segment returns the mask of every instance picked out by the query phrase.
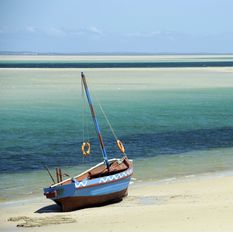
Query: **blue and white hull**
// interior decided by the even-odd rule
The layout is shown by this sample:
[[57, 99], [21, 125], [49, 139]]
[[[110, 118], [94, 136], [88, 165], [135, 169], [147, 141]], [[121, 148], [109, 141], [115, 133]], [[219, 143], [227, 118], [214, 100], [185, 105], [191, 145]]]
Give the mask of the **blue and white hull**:
[[[127, 195], [127, 191], [133, 171], [132, 161], [127, 159], [128, 168], [122, 171], [109, 175], [96, 178], [91, 178], [86, 175], [87, 174], [103, 165], [103, 163], [101, 163], [79, 175], [70, 179], [65, 180], [48, 188], [44, 188], [44, 193], [46, 197], [51, 199], [61, 206], [63, 211], [68, 211], [82, 208], [90, 206], [98, 205], [106, 203], [120, 200]], [[80, 181], [78, 181], [80, 177], [85, 177]], [[112, 162], [117, 162], [117, 159], [113, 159]]]

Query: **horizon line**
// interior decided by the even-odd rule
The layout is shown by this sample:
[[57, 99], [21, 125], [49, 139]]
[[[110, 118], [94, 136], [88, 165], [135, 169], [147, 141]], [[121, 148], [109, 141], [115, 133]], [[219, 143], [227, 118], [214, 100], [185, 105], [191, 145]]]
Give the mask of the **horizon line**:
[[233, 52], [227, 52], [229, 53], [223, 52], [224, 53], [216, 52], [198, 52], [194, 53], [190, 52], [183, 53], [175, 52], [160, 52], [156, 53], [148, 52], [123, 52], [125, 51], [119, 52], [113, 52], [115, 51], [109, 52], [43, 52], [25, 51], [0, 51], [0, 55], [71, 55], [75, 56], [82, 55], [123, 55], [233, 55]]

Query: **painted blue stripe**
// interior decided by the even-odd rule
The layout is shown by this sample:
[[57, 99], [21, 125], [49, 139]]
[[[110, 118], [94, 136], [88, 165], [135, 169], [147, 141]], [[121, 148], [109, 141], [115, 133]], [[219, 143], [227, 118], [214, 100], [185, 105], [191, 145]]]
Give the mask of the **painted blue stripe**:
[[121, 191], [127, 188], [129, 184], [130, 180], [130, 177], [124, 179], [116, 181], [117, 182], [108, 183], [101, 185], [90, 187], [89, 188], [77, 189], [76, 190], [74, 194], [74, 196], [97, 196], [101, 195], [110, 194], [116, 192]]
[[75, 187], [75, 183], [72, 183], [67, 185], [54, 187], [55, 188], [49, 188], [43, 190], [46, 192], [51, 192], [55, 190], [56, 190], [57, 194], [57, 197], [51, 199], [55, 200], [58, 199], [68, 197], [90, 196], [97, 196], [102, 195], [109, 194], [127, 189], [130, 181], [131, 177], [128, 177], [123, 179], [115, 181], [116, 182], [107, 183], [90, 187], [82, 188], [78, 189]]
[[113, 175], [94, 179], [90, 180], [83, 180], [80, 182], [73, 182], [70, 184], [65, 185], [61, 185], [44, 189], [44, 192], [51, 192], [55, 190], [56, 190], [58, 195], [56, 198], [52, 198], [53, 200], [66, 197], [83, 196], [94, 196], [99, 195], [110, 194], [116, 192], [121, 191], [127, 188], [129, 184], [133, 170], [132, 168], [123, 172]]

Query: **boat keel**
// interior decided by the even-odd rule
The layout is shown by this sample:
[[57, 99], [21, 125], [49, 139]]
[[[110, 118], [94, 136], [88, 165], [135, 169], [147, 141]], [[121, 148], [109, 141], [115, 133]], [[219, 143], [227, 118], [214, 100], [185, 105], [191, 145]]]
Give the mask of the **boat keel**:
[[71, 211], [80, 209], [88, 207], [92, 207], [99, 206], [103, 205], [117, 202], [122, 200], [122, 198], [128, 195], [128, 193], [127, 189], [124, 189], [124, 190], [117, 192], [109, 194], [98, 196], [88, 196], [72, 197], [68, 197], [60, 199], [55, 201], [57, 204], [61, 206], [63, 212]]

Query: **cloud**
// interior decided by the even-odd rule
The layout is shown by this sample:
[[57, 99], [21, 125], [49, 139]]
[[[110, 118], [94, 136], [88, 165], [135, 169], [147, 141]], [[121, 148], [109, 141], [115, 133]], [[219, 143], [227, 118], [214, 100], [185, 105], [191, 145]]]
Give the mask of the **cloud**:
[[46, 30], [46, 33], [51, 36], [63, 37], [76, 36], [74, 37], [87, 36], [99, 36], [103, 35], [103, 32], [101, 30], [94, 26], [90, 26], [90, 27], [78, 29], [79, 28], [73, 29], [75, 28], [67, 28], [51, 27]]
[[68, 35], [66, 30], [62, 28], [58, 27], [49, 27], [49, 28], [45, 30], [46, 34], [50, 36], [61, 37], [63, 37]]
[[92, 33], [100, 35], [104, 33], [99, 29], [96, 27], [92, 26], [88, 28], [87, 27], [87, 31]]
[[5, 28], [1, 27], [0, 30], [0, 34], [3, 35], [5, 34], [9, 36], [26, 35], [42, 36], [53, 37], [88, 37], [86, 36], [93, 37], [100, 37], [104, 35], [103, 31], [95, 26], [90, 26], [83, 28], [67, 28], [55, 26], [50, 26], [42, 28], [37, 27], [32, 25], [29, 25], [22, 28]]
[[5, 27], [4, 29], [2, 28], [0, 28], [0, 34], [3, 34], [11, 36], [15, 36], [24, 34], [33, 33], [39, 32], [41, 31], [37, 28], [33, 26], [25, 26], [27, 27], [19, 28], [9, 28]]
[[103, 31], [98, 28], [94, 26], [89, 26], [91, 27], [88, 27], [80, 29], [73, 30], [69, 30], [69, 32], [71, 35], [80, 36], [87, 36], [85, 35], [92, 36], [100, 36], [104, 34]]
[[188, 40], [189, 39], [193, 37], [193, 35], [191, 34], [174, 31], [166, 31], [154, 30], [156, 31], [144, 32], [132, 32], [125, 35], [128, 39], [139, 39], [143, 41], [151, 39], [153, 40], [160, 41], [166, 41], [166, 43], [169, 42], [180, 41], [184, 39]]
[[29, 26], [24, 29], [28, 32], [34, 33], [37, 32], [37, 28], [33, 26]]

